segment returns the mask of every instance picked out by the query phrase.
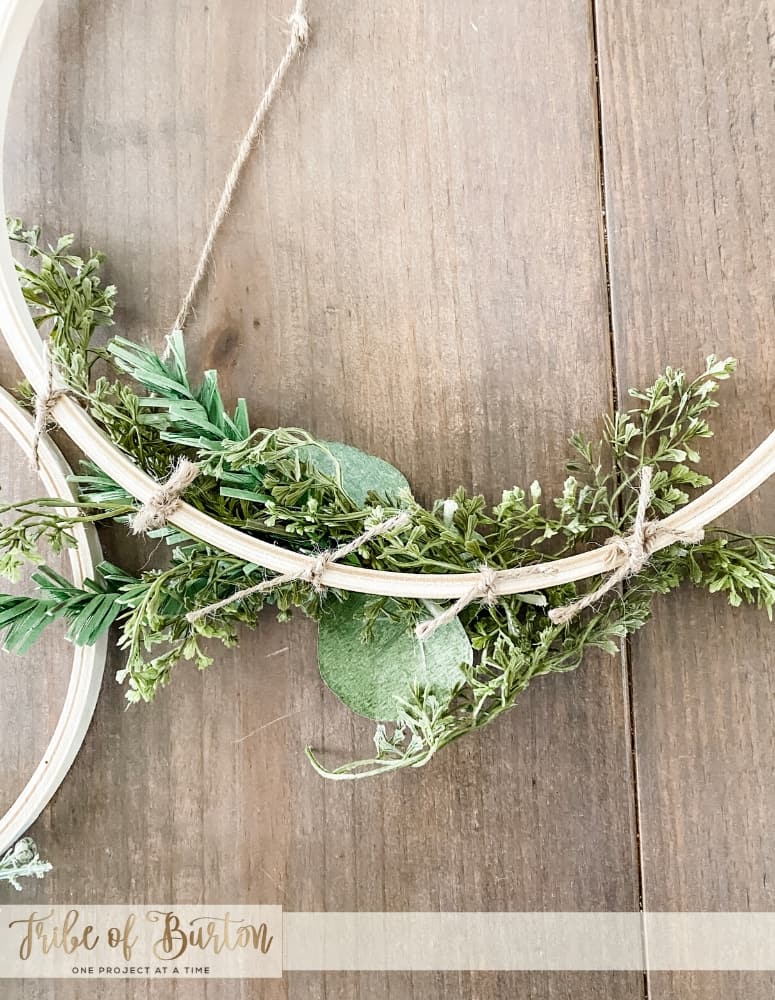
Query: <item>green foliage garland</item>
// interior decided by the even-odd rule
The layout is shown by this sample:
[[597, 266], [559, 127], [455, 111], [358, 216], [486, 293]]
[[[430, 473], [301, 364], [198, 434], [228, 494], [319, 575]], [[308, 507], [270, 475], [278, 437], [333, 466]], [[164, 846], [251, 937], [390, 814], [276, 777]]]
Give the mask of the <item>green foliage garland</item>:
[[[692, 379], [679, 369], [668, 369], [647, 390], [630, 392], [638, 406], [606, 420], [600, 442], [575, 433], [562, 494], [547, 503], [538, 484], [509, 489], [492, 509], [462, 488], [427, 510], [415, 500], [403, 475], [387, 463], [342, 444], [320, 441], [305, 430], [252, 428], [244, 399], [228, 410], [212, 371], [197, 386], [190, 380], [181, 333], [171, 334], [169, 358], [117, 336], [100, 346], [94, 332], [111, 325], [116, 289], [101, 284], [99, 253], [84, 259], [72, 254], [70, 236], [45, 249], [38, 232], [9, 221], [10, 237], [26, 248], [34, 266], [17, 265], [20, 282], [36, 321], [50, 331], [51, 351], [60, 376], [112, 441], [150, 475], [162, 480], [182, 455], [198, 463], [202, 472], [185, 499], [201, 511], [248, 534], [309, 554], [338, 547], [401, 510], [411, 514], [409, 527], [373, 539], [349, 560], [374, 569], [421, 573], [473, 572], [483, 562], [495, 570], [559, 558], [628, 531], [637, 505], [640, 469], [654, 467], [651, 513], [662, 518], [688, 502], [692, 492], [711, 484], [697, 469], [718, 385], [734, 372], [735, 360], [709, 357], [704, 372]], [[55, 551], [74, 543], [68, 529], [83, 520], [127, 522], [137, 508], [136, 501], [88, 461], [78, 477], [79, 503], [64, 519], [56, 512], [63, 500], [32, 500], [3, 509], [16, 519], [0, 529], [0, 572], [12, 578], [24, 562], [38, 563], [36, 597], [0, 596], [0, 627], [7, 649], [23, 653], [50, 621], [65, 618], [71, 642], [88, 645], [114, 623], [127, 660], [118, 675], [130, 702], [150, 701], [181, 661], [192, 660], [200, 670], [212, 664], [210, 639], [235, 646], [241, 625], [254, 626], [264, 605], [271, 605], [284, 621], [296, 607], [320, 623], [321, 672], [331, 688], [354, 710], [378, 721], [372, 756], [328, 770], [308, 748], [311, 765], [328, 778], [348, 779], [425, 765], [440, 748], [487, 725], [512, 706], [535, 676], [576, 669], [590, 647], [617, 654], [622, 640], [648, 621], [654, 599], [686, 582], [726, 594], [731, 604], [752, 603], [772, 614], [775, 597], [775, 538], [713, 529], [695, 546], [674, 545], [657, 553], [621, 593], [613, 593], [565, 627], [551, 625], [546, 612], [577, 597], [575, 584], [501, 598], [495, 606], [471, 605], [426, 649], [414, 638], [414, 625], [440, 610], [433, 602], [355, 596], [333, 591], [321, 595], [300, 581], [242, 599], [190, 625], [184, 616], [265, 578], [263, 570], [167, 526], [152, 533], [168, 547], [167, 566], [132, 575], [111, 564], [101, 565], [98, 578], [77, 589], [42, 563], [41, 548], [48, 543]]]

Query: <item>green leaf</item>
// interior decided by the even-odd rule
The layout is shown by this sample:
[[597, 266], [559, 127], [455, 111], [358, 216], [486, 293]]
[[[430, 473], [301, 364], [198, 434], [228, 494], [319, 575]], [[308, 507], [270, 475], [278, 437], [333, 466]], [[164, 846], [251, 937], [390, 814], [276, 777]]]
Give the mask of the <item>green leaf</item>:
[[46, 565], [42, 566], [32, 577], [43, 597], [22, 597], [0, 594], [0, 633], [5, 632], [2, 649], [21, 655], [29, 650], [49, 624], [64, 618], [69, 624], [66, 638], [77, 646], [93, 645], [110, 626], [122, 611], [119, 589], [120, 583], [133, 580], [128, 577], [116, 578], [117, 569], [106, 563], [104, 567], [108, 575], [106, 582], [87, 579], [80, 589]]
[[374, 492], [383, 497], [394, 498], [404, 492], [412, 492], [409, 483], [399, 470], [384, 460], [366, 453], [352, 446], [336, 442], [321, 441], [299, 449], [299, 457], [310, 464], [320, 472], [336, 480], [353, 501], [364, 506], [369, 492]]
[[318, 653], [321, 676], [330, 689], [354, 712], [375, 720], [396, 720], [401, 712], [400, 699], [408, 699], [413, 688], [429, 689], [441, 702], [447, 703], [452, 691], [465, 680], [461, 665], [471, 666], [474, 652], [464, 629], [457, 619], [439, 630], [422, 644], [407, 629], [406, 622], [393, 622], [381, 619], [375, 623], [371, 640], [367, 643], [362, 640], [364, 609], [369, 597], [352, 593], [344, 602], [331, 603], [320, 620]]

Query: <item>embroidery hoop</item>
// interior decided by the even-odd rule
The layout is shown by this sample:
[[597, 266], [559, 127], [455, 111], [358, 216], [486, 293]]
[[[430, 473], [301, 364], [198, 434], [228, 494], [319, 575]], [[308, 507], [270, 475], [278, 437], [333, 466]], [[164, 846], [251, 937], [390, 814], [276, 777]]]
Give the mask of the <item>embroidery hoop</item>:
[[[19, 796], [0, 820], [0, 856], [13, 846], [39, 816], [63, 782], [82, 744], [91, 721], [101, 686], [107, 650], [107, 636], [105, 632], [92, 647], [76, 647], [67, 692], [57, 725], [40, 762]], [[39, 447], [39, 476], [47, 495], [65, 500], [75, 500], [67, 478], [72, 473], [62, 455], [48, 437], [43, 437]], [[96, 566], [102, 559], [97, 533], [93, 526], [80, 524], [73, 528], [78, 547], [69, 550], [74, 582], [79, 586], [89, 577], [93, 578]], [[31, 458], [34, 430], [32, 418], [0, 387], [0, 425], [8, 431], [27, 456]]]
[[[480, 574], [412, 574], [372, 570], [361, 567], [331, 563], [320, 577], [322, 585], [348, 591], [385, 596], [441, 600], [460, 598], [480, 582]], [[707, 526], [754, 491], [775, 473], [775, 431], [720, 482], [660, 523], [668, 530], [691, 533]], [[314, 562], [313, 558], [249, 536], [182, 503], [169, 520], [184, 532], [241, 559], [280, 574], [300, 574]], [[158, 491], [158, 484], [119, 452], [88, 416], [73, 400], [63, 395], [51, 408], [52, 417], [74, 443], [143, 505]], [[23, 299], [14, 270], [9, 240], [4, 233], [0, 239], [0, 328], [16, 360], [37, 393], [45, 393], [46, 381], [42, 344]], [[609, 573], [624, 563], [626, 556], [604, 547], [552, 562], [496, 571], [493, 591], [499, 595], [530, 592]], [[42, 0], [0, 0], [0, 153], [4, 147], [8, 109], [14, 76]], [[5, 215], [4, 188], [0, 177], [0, 205]]]

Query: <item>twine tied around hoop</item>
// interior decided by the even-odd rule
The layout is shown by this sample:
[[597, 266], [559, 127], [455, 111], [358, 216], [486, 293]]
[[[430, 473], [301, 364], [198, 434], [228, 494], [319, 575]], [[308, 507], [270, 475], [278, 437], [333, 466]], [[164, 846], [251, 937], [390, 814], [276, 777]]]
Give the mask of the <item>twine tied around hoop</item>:
[[183, 493], [199, 475], [199, 467], [194, 463], [186, 459], [181, 459], [172, 471], [166, 482], [160, 485], [160, 489], [144, 504], [133, 518], [131, 524], [131, 530], [134, 535], [144, 534], [153, 529], [161, 527], [166, 524], [169, 518], [179, 507]]
[[605, 595], [629, 577], [641, 571], [649, 562], [653, 553], [670, 544], [678, 542], [697, 545], [704, 537], [704, 529], [677, 530], [667, 527], [660, 521], [649, 521], [646, 516], [652, 497], [653, 466], [646, 466], [641, 470], [639, 499], [635, 519], [630, 533], [624, 536], [611, 536], [604, 545], [609, 548], [612, 556], [620, 553], [626, 558], [598, 588], [566, 606], [552, 609], [548, 614], [554, 625], [567, 625], [582, 611], [595, 604]]
[[31, 457], [32, 466], [35, 471], [40, 471], [39, 449], [42, 438], [46, 433], [51, 419], [51, 412], [58, 399], [66, 394], [66, 390], [56, 385], [54, 368], [48, 343], [44, 341], [43, 348], [44, 367], [46, 380], [44, 392], [36, 394], [34, 404], [34, 418]]
[[250, 596], [270, 591], [285, 584], [295, 582], [305, 582], [311, 585], [317, 593], [323, 593], [326, 588], [322, 581], [326, 569], [329, 565], [355, 553], [358, 549], [376, 537], [407, 526], [412, 521], [408, 513], [402, 512], [365, 530], [362, 534], [339, 548], [325, 551], [314, 557], [300, 570], [267, 579], [255, 585], [238, 591], [224, 599], [188, 613], [185, 620], [192, 624], [212, 613]]
[[462, 610], [472, 603], [478, 602], [490, 607], [497, 603], [498, 597], [495, 586], [497, 579], [497, 573], [483, 562], [479, 567], [479, 580], [468, 592], [460, 597], [457, 601], [435, 617], [420, 623], [416, 626], [415, 633], [419, 641], [425, 641], [438, 630], [455, 619]]

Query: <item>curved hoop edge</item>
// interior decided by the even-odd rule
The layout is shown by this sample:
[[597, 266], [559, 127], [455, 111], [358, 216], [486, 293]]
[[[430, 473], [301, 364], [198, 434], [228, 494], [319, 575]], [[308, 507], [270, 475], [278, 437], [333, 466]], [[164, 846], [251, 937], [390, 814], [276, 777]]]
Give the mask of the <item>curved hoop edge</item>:
[[[320, 578], [324, 585], [342, 590], [402, 598], [453, 599], [463, 596], [478, 582], [478, 574], [423, 574], [393, 573], [331, 563]], [[701, 496], [662, 522], [666, 527], [688, 531], [704, 527], [755, 490], [775, 472], [775, 431], [726, 477]], [[277, 573], [297, 573], [308, 567], [312, 559], [249, 536], [220, 523], [183, 503], [169, 521], [190, 535], [242, 559]], [[18, 287], [8, 237], [0, 238], [0, 327], [13, 355], [36, 391], [44, 391], [45, 378], [41, 343]], [[158, 485], [117, 450], [81, 408], [65, 396], [54, 404], [52, 415], [77, 446], [96, 460], [102, 469], [143, 504], [156, 492]], [[504, 595], [540, 590], [606, 573], [622, 563], [623, 555], [612, 560], [610, 550], [598, 549], [552, 562], [496, 571], [495, 592]], [[14, 75], [41, 0], [0, 0], [0, 150], [4, 144], [6, 119]], [[0, 177], [0, 204], [5, 212], [3, 186]]]
[[[60, 717], [42, 758], [21, 793], [0, 820], [0, 856], [12, 846], [38, 818], [62, 783], [80, 749], [92, 719], [101, 686], [107, 652], [107, 635], [103, 635], [93, 647], [76, 647], [70, 679]], [[39, 442], [40, 477], [48, 495], [66, 500], [74, 499], [67, 478], [70, 470], [61, 454], [47, 436]], [[74, 580], [78, 585], [92, 575], [102, 556], [94, 527], [80, 525], [74, 531], [78, 546], [69, 551]], [[0, 421], [29, 458], [32, 452], [33, 422], [4, 389], [0, 389]]]

